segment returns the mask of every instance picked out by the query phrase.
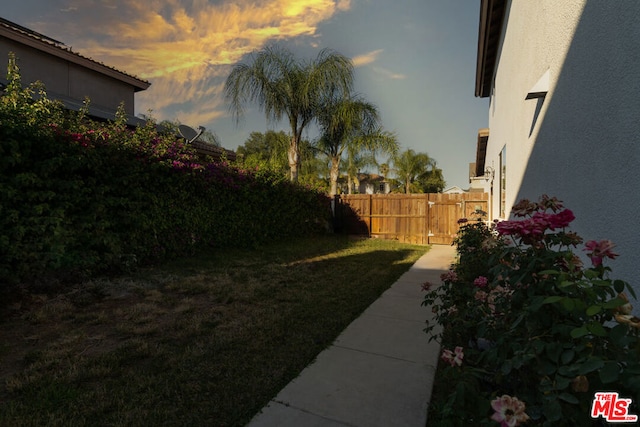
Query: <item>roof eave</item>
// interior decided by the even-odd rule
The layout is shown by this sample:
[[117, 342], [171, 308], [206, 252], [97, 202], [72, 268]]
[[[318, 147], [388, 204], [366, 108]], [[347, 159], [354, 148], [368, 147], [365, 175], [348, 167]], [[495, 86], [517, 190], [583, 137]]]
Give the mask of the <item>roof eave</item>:
[[45, 42], [0, 25], [0, 35], [17, 42], [65, 60], [82, 66], [113, 78], [133, 86], [135, 92], [145, 90], [150, 86], [150, 82], [135, 77], [110, 67], [61, 47]]
[[489, 136], [489, 128], [478, 129], [477, 141], [475, 171], [475, 176], [477, 177], [485, 175], [486, 152]]
[[493, 76], [494, 74], [500, 37], [502, 32], [503, 20], [506, 7], [506, 0], [481, 0], [479, 25], [475, 93], [475, 97], [490, 97]]

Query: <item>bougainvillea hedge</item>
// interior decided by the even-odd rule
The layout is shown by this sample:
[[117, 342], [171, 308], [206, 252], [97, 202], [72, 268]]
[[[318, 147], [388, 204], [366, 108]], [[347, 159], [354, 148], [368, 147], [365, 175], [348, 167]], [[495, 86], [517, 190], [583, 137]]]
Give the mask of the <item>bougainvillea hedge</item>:
[[171, 256], [186, 256], [201, 247], [253, 246], [271, 240], [298, 236], [319, 230], [329, 217], [329, 203], [324, 195], [265, 172], [243, 170], [223, 162], [201, 161], [191, 147], [173, 135], [159, 134], [152, 120], [145, 126], [133, 129], [126, 127], [122, 110], [113, 122], [101, 123], [86, 119], [86, 111], [68, 112], [55, 102], [48, 100], [43, 89], [36, 86], [21, 89], [19, 74], [10, 60], [8, 86], [0, 99], [0, 283], [13, 283], [45, 277], [81, 277], [143, 263], [156, 262]]

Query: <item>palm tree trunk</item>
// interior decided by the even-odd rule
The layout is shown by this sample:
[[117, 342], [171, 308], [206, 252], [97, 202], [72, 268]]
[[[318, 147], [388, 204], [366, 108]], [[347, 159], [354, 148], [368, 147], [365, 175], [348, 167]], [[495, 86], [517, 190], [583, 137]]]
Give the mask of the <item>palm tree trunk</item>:
[[290, 169], [290, 178], [291, 182], [298, 182], [298, 168], [300, 161], [300, 154], [298, 141], [295, 135], [291, 137], [291, 141], [288, 152], [288, 158]]
[[337, 194], [337, 182], [339, 175], [339, 169], [340, 157], [332, 157], [331, 160], [330, 181], [331, 181], [330, 195], [333, 197]]

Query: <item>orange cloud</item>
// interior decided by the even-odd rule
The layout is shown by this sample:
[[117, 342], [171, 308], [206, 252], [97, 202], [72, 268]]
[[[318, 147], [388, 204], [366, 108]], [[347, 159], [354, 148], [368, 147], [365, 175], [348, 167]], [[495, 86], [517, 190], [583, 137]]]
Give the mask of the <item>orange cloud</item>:
[[379, 55], [379, 54], [383, 52], [383, 49], [379, 49], [354, 57], [352, 60], [355, 67], [366, 65], [371, 63], [375, 61]]
[[[73, 37], [67, 41], [77, 51], [129, 73], [151, 81], [152, 87], [136, 95], [136, 111], [145, 113], [152, 109], [152, 115], [161, 120], [178, 118], [185, 123], [201, 124], [205, 120], [210, 120], [227, 113], [221, 93], [223, 85], [231, 65], [238, 62], [248, 53], [260, 49], [273, 40], [303, 36], [315, 36], [320, 23], [351, 7], [350, 0], [193, 0], [189, 2], [177, 0], [67, 0], [67, 7], [74, 17], [64, 31]], [[37, 28], [51, 28], [52, 23], [43, 23]], [[175, 111], [184, 117], [174, 117]]]

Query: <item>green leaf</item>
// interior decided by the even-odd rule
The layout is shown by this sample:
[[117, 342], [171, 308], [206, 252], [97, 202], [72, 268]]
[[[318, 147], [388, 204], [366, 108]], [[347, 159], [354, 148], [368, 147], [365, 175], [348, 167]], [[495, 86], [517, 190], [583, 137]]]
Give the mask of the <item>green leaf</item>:
[[624, 291], [625, 287], [625, 282], [621, 280], [614, 280], [613, 284], [616, 291], [616, 292], [620, 293]]
[[543, 404], [543, 410], [547, 420], [550, 422], [558, 421], [562, 419], [562, 409], [560, 403], [555, 399], [548, 399]]
[[539, 372], [543, 375], [551, 375], [555, 373], [557, 369], [557, 367], [555, 363], [551, 363], [548, 359], [543, 359], [540, 361], [539, 368]]
[[572, 361], [575, 356], [575, 352], [573, 349], [569, 349], [562, 352], [560, 359], [563, 365], [565, 365]]
[[608, 280], [596, 280], [592, 281], [593, 284], [600, 287], [609, 287], [611, 286], [611, 282]]
[[558, 374], [562, 375], [562, 376], [574, 378], [577, 375], [579, 366], [572, 364], [570, 365], [566, 365], [560, 366], [558, 370]]
[[622, 299], [617, 297], [611, 300], [610, 300], [603, 304], [603, 307], [607, 309], [612, 309], [620, 306], [626, 303], [627, 302]]
[[563, 308], [568, 311], [570, 312], [574, 310], [575, 309], [577, 305], [574, 299], [572, 298], [565, 297], [562, 301]]
[[587, 324], [587, 328], [591, 334], [602, 337], [607, 336], [607, 332], [601, 324], [597, 322], [589, 322], [591, 323]]
[[583, 327], [573, 329], [571, 332], [571, 337], [575, 339], [575, 338], [579, 338], [589, 334], [589, 332], [587, 328], [583, 326]]
[[560, 355], [562, 351], [562, 344], [560, 343], [555, 342], [553, 343], [548, 343], [545, 347], [546, 353], [549, 358], [550, 359], [554, 362], [556, 363], [559, 361]]
[[558, 395], [558, 398], [568, 403], [575, 404], [579, 404], [579, 400], [572, 394], [565, 392]]
[[589, 316], [593, 316], [596, 314], [597, 314], [602, 311], [602, 306], [598, 305], [593, 305], [588, 308], [587, 307], [586, 314]]
[[591, 279], [598, 277], [598, 272], [592, 269], [588, 269], [583, 271], [583, 273], [586, 278]]
[[535, 352], [535, 354], [541, 354], [545, 347], [544, 345], [544, 342], [538, 339], [534, 341], [533, 340], [532, 346]]
[[561, 390], [565, 389], [570, 385], [571, 381], [571, 379], [561, 375], [556, 375], [555, 380], [555, 386], [556, 390]]
[[602, 382], [606, 384], [614, 382], [618, 380], [619, 376], [620, 368], [617, 362], [611, 361], [607, 361], [604, 365], [599, 371], [599, 376]]
[[585, 375], [596, 370], [600, 369], [604, 366], [604, 362], [599, 358], [595, 357], [591, 357], [585, 361], [580, 367], [578, 374], [581, 375]]
[[505, 375], [508, 375], [512, 370], [512, 361], [510, 360], [506, 360], [503, 364], [501, 368], [501, 372]]
[[613, 344], [617, 346], [622, 347], [626, 345], [626, 339], [628, 331], [628, 326], [624, 324], [619, 324], [612, 328], [609, 333], [609, 338]]
[[540, 275], [559, 275], [560, 273], [560, 271], [556, 270], [544, 270], [538, 273]]
[[564, 299], [566, 297], [560, 296], [552, 296], [548, 297], [543, 300], [543, 304], [547, 304], [554, 303], [558, 302]]
[[571, 281], [563, 281], [558, 285], [560, 289], [561, 288], [565, 288], [568, 287], [572, 285], [575, 285], [575, 282]]

